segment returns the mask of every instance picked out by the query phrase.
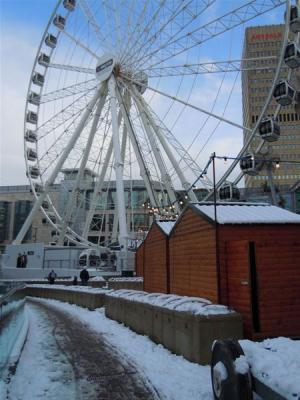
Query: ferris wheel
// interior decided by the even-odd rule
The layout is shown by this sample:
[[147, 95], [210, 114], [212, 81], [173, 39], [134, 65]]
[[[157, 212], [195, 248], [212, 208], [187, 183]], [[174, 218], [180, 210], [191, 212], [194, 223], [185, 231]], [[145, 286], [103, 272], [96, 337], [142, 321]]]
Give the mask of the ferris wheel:
[[[24, 148], [27, 172], [36, 201], [32, 210], [14, 243], [21, 243], [37, 211], [41, 209], [58, 234], [58, 243], [63, 244], [65, 239], [89, 245], [88, 234], [94, 216], [104, 212], [108, 205], [107, 192], [115, 184], [119, 244], [125, 246], [131, 230], [126, 219], [130, 205], [132, 182], [142, 178], [147, 192], [147, 200], [152, 211], [159, 214], [169, 208], [173, 214], [180, 214], [181, 206], [175, 191], [180, 188], [190, 202], [197, 202], [193, 184], [196, 180], [207, 192], [207, 200], [215, 189], [220, 189], [233, 177], [230, 185], [236, 185], [245, 173], [252, 173], [258, 169], [256, 155], [269, 140], [275, 140], [279, 137], [276, 117], [285, 101], [295, 102], [299, 93], [285, 81], [278, 83], [287, 53], [289, 31], [296, 33], [300, 31], [299, 6], [292, 6], [289, 0], [247, 0], [223, 2], [216, 0], [59, 0], [49, 20], [39, 46], [30, 79], [27, 97], [24, 126]], [[254, 127], [244, 126], [242, 122], [240, 88], [241, 70], [257, 69], [256, 58], [242, 59], [242, 41], [244, 29], [251, 24], [267, 23], [266, 16], [275, 10], [283, 17], [277, 22], [285, 24], [281, 51], [275, 57], [274, 80]], [[220, 145], [228, 151], [239, 146], [235, 160], [224, 170], [215, 187], [203, 170], [208, 155]], [[59, 210], [50, 197], [51, 186], [66, 172], [73, 175], [73, 184], [66, 202]], [[278, 105], [273, 118], [267, 117], [268, 106], [276, 92]], [[80, 206], [86, 210], [83, 224], [76, 228], [74, 222]], [[299, 59], [299, 50], [295, 42], [289, 58], [291, 68]], [[249, 153], [250, 144], [259, 137], [260, 142], [255, 152]], [[86, 193], [87, 175], [91, 176], [88, 199]], [[237, 173], [240, 162], [242, 171]], [[245, 132], [248, 139], [243, 142]], [[124, 188], [125, 180], [130, 183]], [[100, 196], [103, 206], [99, 207]]]

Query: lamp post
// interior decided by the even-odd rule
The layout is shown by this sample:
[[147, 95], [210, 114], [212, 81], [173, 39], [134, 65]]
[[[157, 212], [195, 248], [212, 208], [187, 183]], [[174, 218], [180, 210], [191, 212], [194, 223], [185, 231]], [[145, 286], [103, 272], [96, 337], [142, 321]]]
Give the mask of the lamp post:
[[220, 303], [221, 299], [221, 284], [220, 267], [220, 263], [219, 242], [219, 234], [217, 216], [217, 201], [216, 184], [215, 163], [215, 161], [216, 155], [214, 151], [210, 157], [212, 161], [213, 167], [213, 194], [214, 210], [215, 232], [215, 240], [216, 262], [217, 285], [218, 303]]

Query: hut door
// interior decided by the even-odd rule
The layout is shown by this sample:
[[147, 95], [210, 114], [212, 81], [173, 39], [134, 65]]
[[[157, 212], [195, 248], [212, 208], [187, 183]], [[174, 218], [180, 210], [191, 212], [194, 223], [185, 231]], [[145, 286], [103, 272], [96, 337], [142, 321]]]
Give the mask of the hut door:
[[240, 241], [227, 241], [225, 244], [226, 261], [227, 299], [227, 304], [243, 316], [244, 331], [247, 336], [251, 335], [252, 329], [252, 323], [253, 319], [251, 301], [251, 278], [250, 271], [249, 242], [244, 240]]

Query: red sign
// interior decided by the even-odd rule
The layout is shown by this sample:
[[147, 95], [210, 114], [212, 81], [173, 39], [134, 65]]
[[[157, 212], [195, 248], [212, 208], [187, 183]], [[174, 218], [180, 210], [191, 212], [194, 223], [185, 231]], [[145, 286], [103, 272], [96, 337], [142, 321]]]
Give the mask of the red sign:
[[280, 32], [277, 32], [273, 33], [268, 33], [256, 34], [252, 34], [251, 39], [251, 41], [257, 41], [261, 40], [262, 41], [273, 40], [277, 40], [282, 38], [282, 33]]

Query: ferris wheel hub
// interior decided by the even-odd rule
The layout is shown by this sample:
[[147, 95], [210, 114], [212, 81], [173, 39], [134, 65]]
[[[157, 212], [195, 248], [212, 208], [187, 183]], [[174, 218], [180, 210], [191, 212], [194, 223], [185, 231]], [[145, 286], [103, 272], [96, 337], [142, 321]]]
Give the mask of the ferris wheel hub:
[[113, 55], [109, 54], [106, 54], [99, 58], [96, 68], [96, 76], [99, 81], [102, 82], [108, 79], [111, 75], [113, 71], [116, 64], [116, 61]]

